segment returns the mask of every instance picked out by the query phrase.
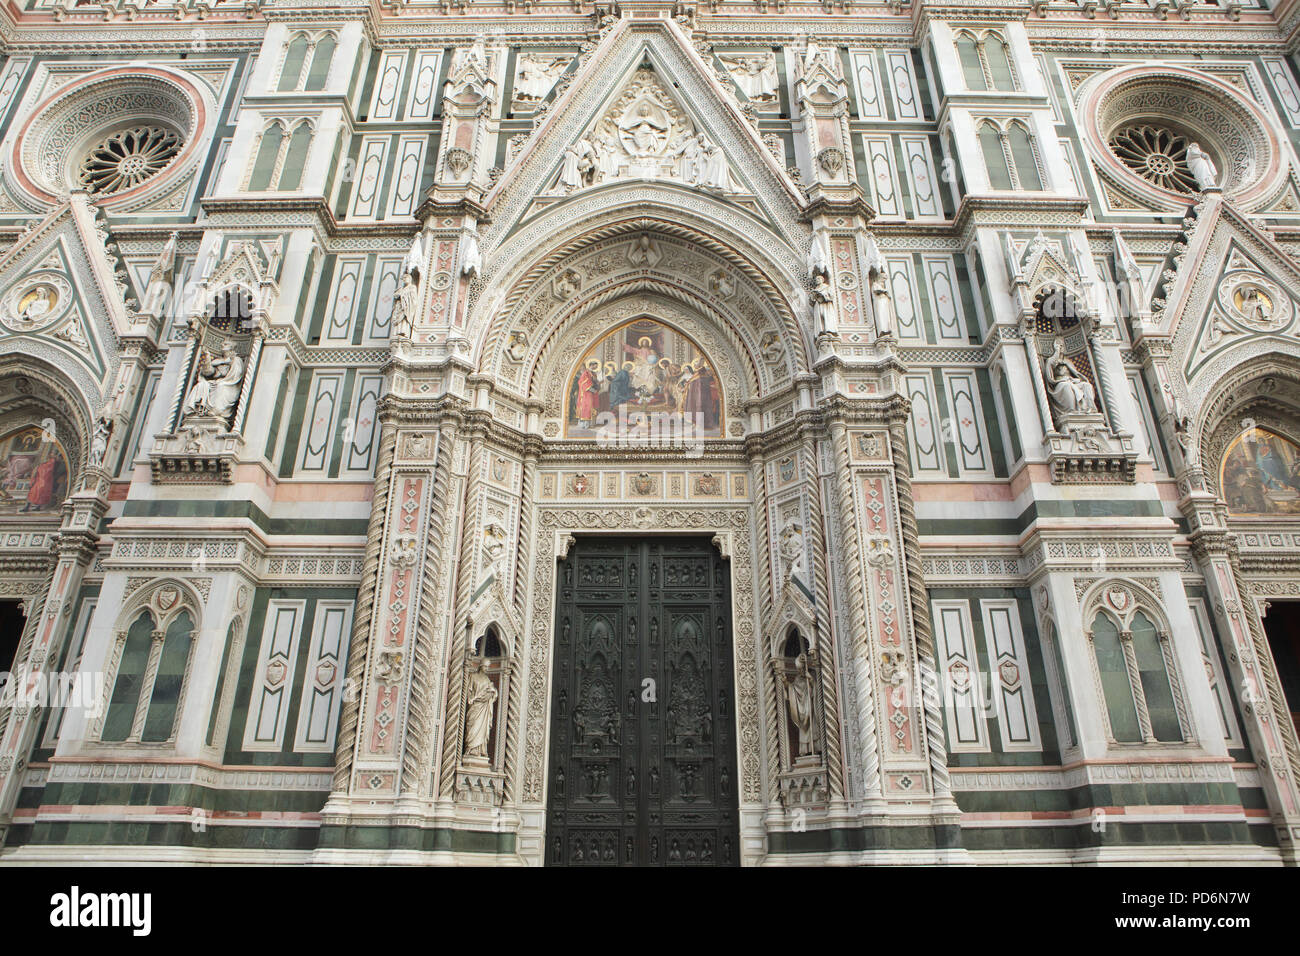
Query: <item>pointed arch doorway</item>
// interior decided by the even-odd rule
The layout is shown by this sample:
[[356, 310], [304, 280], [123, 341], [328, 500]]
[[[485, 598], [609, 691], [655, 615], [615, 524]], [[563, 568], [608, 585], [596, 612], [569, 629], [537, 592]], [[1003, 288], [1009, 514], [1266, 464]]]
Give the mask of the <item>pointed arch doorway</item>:
[[586, 537], [578, 538], [558, 567], [546, 832], [547, 865], [616, 866], [735, 866], [739, 861], [735, 702], [729, 568], [707, 537]]

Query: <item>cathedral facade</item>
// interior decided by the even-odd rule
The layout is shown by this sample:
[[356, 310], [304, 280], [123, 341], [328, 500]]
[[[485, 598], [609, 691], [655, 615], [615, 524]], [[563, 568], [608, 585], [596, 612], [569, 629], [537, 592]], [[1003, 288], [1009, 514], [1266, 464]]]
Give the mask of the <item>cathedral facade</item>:
[[976, 0], [967, 3], [740, 0], [5, 0], [0, 16], [0, 827], [0, 863], [83, 861], [731, 866], [794, 863], [1297, 863], [1300, 802], [1300, 2], [1287, 0]]

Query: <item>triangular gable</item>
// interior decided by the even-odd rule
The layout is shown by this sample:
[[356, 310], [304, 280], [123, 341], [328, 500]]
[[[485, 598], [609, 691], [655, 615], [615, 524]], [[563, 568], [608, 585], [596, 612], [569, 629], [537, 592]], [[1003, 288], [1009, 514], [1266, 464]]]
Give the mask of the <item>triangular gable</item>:
[[[621, 107], [636, 106], [642, 94], [664, 100], [657, 107], [647, 100], [652, 115], [642, 137], [655, 137], [654, 158], [677, 145], [677, 137], [687, 131], [686, 125], [726, 157], [730, 188], [720, 188], [708, 182], [698, 185], [676, 182], [684, 188], [700, 188], [741, 205], [785, 235], [799, 218], [802, 197], [733, 101], [675, 23], [668, 21], [642, 22], [621, 21], [582, 63], [572, 82], [525, 145], [511, 170], [486, 197], [485, 204], [493, 220], [484, 237], [484, 247], [492, 248], [535, 215], [572, 194], [604, 183], [585, 183], [575, 191], [557, 188], [565, 162], [565, 153], [581, 141], [617, 135], [622, 154], [638, 134], [630, 120], [620, 126], [614, 117]], [[616, 182], [646, 174], [651, 163], [635, 169], [624, 160]], [[682, 128], [650, 132], [676, 113], [683, 119]], [[612, 84], [604, 78], [618, 76]]]
[[499, 638], [503, 643], [508, 654], [513, 660], [520, 652], [520, 639], [522, 632], [522, 623], [505, 591], [499, 572], [495, 570], [481, 585], [472, 598], [467, 620], [475, 638], [490, 626], [496, 625]]
[[764, 631], [764, 645], [771, 659], [780, 658], [785, 640], [791, 627], [798, 628], [804, 638], [815, 648], [818, 625], [817, 616], [811, 601], [811, 596], [798, 574], [787, 577], [771, 613], [767, 618], [767, 624]]
[[123, 335], [141, 333], [125, 303], [126, 279], [110, 256], [107, 230], [96, 220], [96, 212], [84, 195], [74, 194], [37, 223], [0, 258], [0, 316], [5, 338], [22, 337], [24, 351], [58, 366], [77, 382], [90, 406], [99, 402], [105, 383], [119, 363], [119, 342]]
[[1168, 291], [1167, 305], [1156, 331], [1172, 337], [1173, 349], [1193, 403], [1202, 399], [1221, 373], [1249, 356], [1272, 349], [1300, 356], [1300, 303], [1290, 290], [1300, 289], [1300, 271], [1282, 247], [1214, 193], [1196, 211], [1196, 220]]

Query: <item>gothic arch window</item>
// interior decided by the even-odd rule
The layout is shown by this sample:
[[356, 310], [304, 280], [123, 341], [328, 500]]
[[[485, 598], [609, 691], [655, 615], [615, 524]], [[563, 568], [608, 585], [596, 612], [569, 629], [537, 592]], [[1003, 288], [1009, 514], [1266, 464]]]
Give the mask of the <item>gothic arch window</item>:
[[1018, 121], [1012, 121], [1007, 130], [1007, 141], [1012, 159], [1012, 167], [1017, 181], [1016, 188], [1037, 191], [1043, 189], [1043, 185], [1037, 148], [1033, 137], [1026, 126]]
[[979, 124], [977, 134], [984, 157], [991, 188], [1005, 190], [1040, 190], [1044, 188], [1040, 158], [1036, 141], [1028, 128], [1021, 120], [1015, 119], [1000, 124], [991, 119], [985, 119]]
[[973, 91], [1016, 91], [1019, 87], [1011, 61], [1008, 44], [1001, 35], [993, 31], [978, 33], [964, 29], [957, 34], [956, 46], [967, 88]]
[[294, 191], [299, 188], [315, 130], [310, 120], [302, 119], [288, 131], [282, 121], [278, 120], [268, 125], [262, 134], [258, 149], [249, 174], [247, 190], [252, 192], [273, 190], [282, 191]]
[[252, 168], [248, 185], [248, 191], [263, 191], [269, 189], [278, 163], [281, 147], [285, 137], [284, 127], [277, 122], [265, 129], [262, 134], [257, 154]]
[[300, 82], [305, 64], [312, 44], [308, 34], [300, 33], [293, 36], [286, 45], [277, 92], [287, 92], [297, 90]]
[[1097, 589], [1085, 615], [1103, 706], [1108, 739], [1117, 744], [1173, 744], [1185, 742], [1190, 736], [1168, 629], [1160, 615], [1137, 589], [1108, 583]]
[[155, 630], [155, 623], [151, 612], [143, 610], [125, 633], [119, 632], [117, 640], [121, 649], [112, 692], [100, 735], [100, 739], [106, 742], [125, 742], [130, 735], [138, 706], [145, 668], [148, 660], [152, 634]]
[[304, 32], [299, 32], [291, 37], [286, 45], [276, 92], [319, 91], [324, 89], [337, 45], [337, 38], [333, 33], [327, 32], [314, 37]]
[[313, 132], [309, 123], [303, 121], [298, 124], [290, 135], [279, 185], [280, 191], [296, 191], [299, 187], [311, 142]]
[[116, 633], [106, 677], [107, 700], [96, 727], [98, 739], [104, 743], [171, 743], [174, 739], [191, 669], [198, 616], [197, 606], [187, 591], [176, 584], [165, 583], [150, 590], [145, 598], [130, 602], [121, 619], [126, 622]]
[[311, 58], [305, 83], [305, 91], [320, 91], [324, 89], [329, 72], [336, 46], [336, 41], [334, 35], [326, 33], [317, 42]]

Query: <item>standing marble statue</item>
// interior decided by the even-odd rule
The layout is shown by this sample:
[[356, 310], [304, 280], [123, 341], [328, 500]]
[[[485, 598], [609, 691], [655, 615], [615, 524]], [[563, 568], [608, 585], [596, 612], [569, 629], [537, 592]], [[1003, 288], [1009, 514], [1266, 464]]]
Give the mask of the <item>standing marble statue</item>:
[[418, 289], [409, 270], [402, 274], [402, 284], [394, 300], [394, 306], [392, 314], [392, 333], [395, 338], [408, 339], [412, 337], [414, 320], [418, 306]]
[[147, 283], [144, 307], [142, 311], [151, 315], [160, 315], [167, 303], [171, 288], [178, 237], [178, 233], [173, 231], [153, 264]]
[[97, 467], [103, 466], [113, 425], [109, 411], [105, 409], [96, 421], [91, 441], [90, 464]]
[[424, 252], [420, 234], [417, 232], [413, 239], [412, 244], [407, 256], [405, 264], [405, 271], [417, 278], [423, 268]]
[[1217, 168], [1207, 153], [1202, 150], [1197, 142], [1191, 142], [1187, 148], [1186, 157], [1188, 168], [1196, 182], [1200, 191], [1218, 187], [1217, 179], [1218, 175]]
[[1046, 387], [1053, 405], [1059, 413], [1093, 413], [1097, 412], [1094, 387], [1078, 370], [1076, 366], [1065, 356], [1063, 338], [1057, 337], [1052, 354], [1044, 360], [1044, 368]]
[[697, 160], [698, 183], [707, 188], [727, 191], [731, 189], [729, 169], [725, 153], [721, 148], [707, 141], [701, 133], [699, 142], [703, 159]]
[[477, 657], [470, 660], [467, 678], [467, 690], [465, 744], [465, 756], [487, 760], [487, 752], [492, 726], [492, 719], [497, 692], [490, 678], [485, 671], [486, 660]]
[[795, 750], [799, 758], [811, 756], [814, 751], [812, 682], [809, 674], [806, 654], [800, 653], [796, 661], [794, 676], [781, 675], [785, 689], [788, 713], [796, 732]]
[[838, 319], [834, 292], [824, 272], [818, 272], [814, 278], [814, 287], [811, 294], [812, 310], [815, 328], [818, 335], [838, 336]]
[[470, 229], [463, 234], [460, 245], [461, 274], [468, 276], [476, 275], [480, 272], [482, 265], [482, 260], [476, 231]]
[[891, 292], [884, 262], [880, 261], [872, 265], [868, 272], [877, 337], [886, 337], [894, 334], [896, 324]]

